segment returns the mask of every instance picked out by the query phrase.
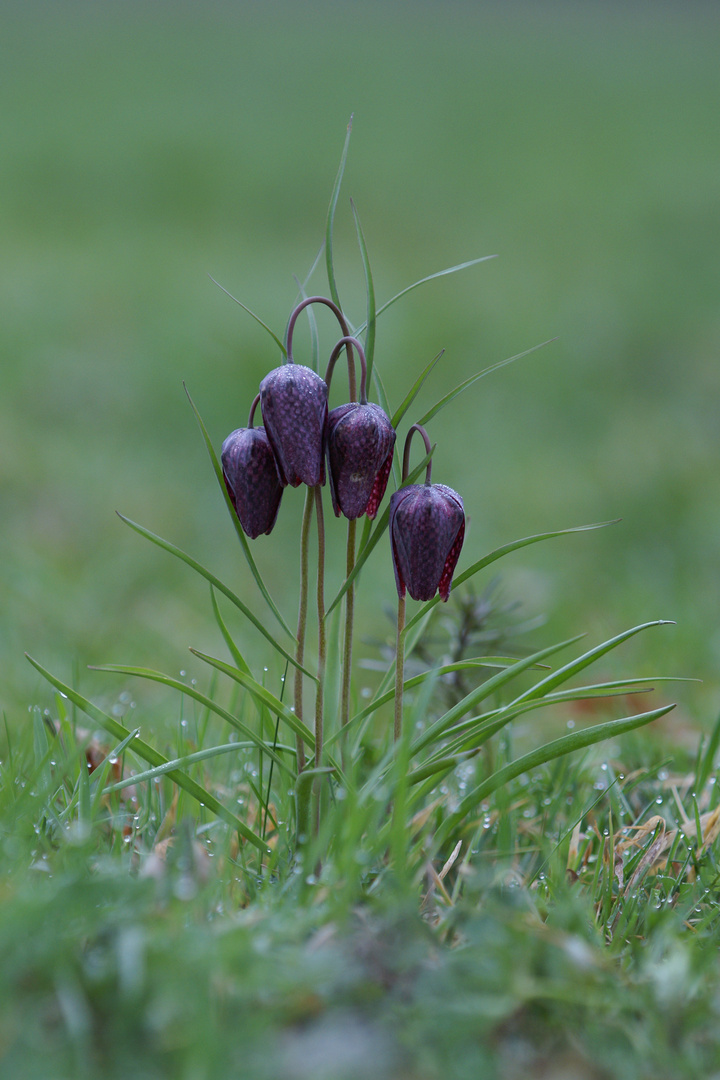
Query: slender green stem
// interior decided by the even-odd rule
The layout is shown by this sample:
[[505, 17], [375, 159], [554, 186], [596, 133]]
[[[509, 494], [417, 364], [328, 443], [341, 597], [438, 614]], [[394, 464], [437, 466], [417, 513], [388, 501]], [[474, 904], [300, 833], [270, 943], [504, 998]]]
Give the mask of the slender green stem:
[[[300, 576], [300, 589], [297, 634], [296, 658], [297, 664], [294, 675], [294, 707], [296, 716], [301, 722], [303, 718], [303, 675], [301, 669], [304, 659], [305, 636], [307, 620], [308, 586], [308, 553], [310, 524], [313, 506], [313, 489], [307, 488], [301, 533]], [[297, 770], [299, 774], [305, 768], [305, 748], [301, 736], [297, 734]]]
[[315, 733], [315, 766], [320, 767], [322, 757], [323, 735], [324, 684], [327, 645], [326, 640], [324, 583], [325, 567], [325, 536], [321, 489], [319, 485], [312, 489], [314, 494], [317, 523], [318, 546], [317, 608], [318, 630], [318, 680], [316, 690]]
[[394, 736], [396, 743], [400, 738], [402, 733], [403, 703], [404, 659], [405, 642], [404, 635], [406, 600], [404, 595], [398, 598], [398, 613], [396, 647], [395, 707], [394, 724]]
[[[341, 699], [341, 721], [342, 727], [349, 722], [350, 699], [350, 688], [352, 659], [354, 612], [354, 585], [350, 585], [347, 590], [345, 602], [346, 608]], [[355, 563], [355, 552], [357, 519], [350, 519], [348, 524], [346, 574], [348, 578], [352, 573]]]

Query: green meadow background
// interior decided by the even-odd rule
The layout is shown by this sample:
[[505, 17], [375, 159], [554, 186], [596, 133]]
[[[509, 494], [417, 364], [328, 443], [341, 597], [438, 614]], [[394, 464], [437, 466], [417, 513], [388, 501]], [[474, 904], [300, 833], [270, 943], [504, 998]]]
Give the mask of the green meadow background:
[[[436, 450], [433, 478], [462, 492], [470, 521], [460, 568], [501, 544], [534, 533], [620, 517], [615, 526], [525, 549], [498, 565], [500, 599], [520, 602], [518, 618], [546, 618], [531, 636], [536, 646], [585, 630], [593, 643], [642, 621], [665, 617], [678, 623], [635, 638], [619, 662], [634, 675], [665, 673], [703, 678], [679, 687], [674, 725], [709, 725], [718, 706], [720, 543], [720, 140], [718, 134], [720, 11], [710, 4], [397, 3], [74, 3], [4, 3], [0, 71], [0, 702], [12, 724], [49, 692], [23, 657], [24, 651], [106, 704], [124, 690], [115, 677], [86, 671], [93, 662], [135, 663], [176, 673], [189, 666], [188, 645], [220, 652], [206, 589], [193, 573], [122, 525], [116, 509], [176, 543], [217, 573], [264, 617], [181, 384], [185, 381], [218, 449], [232, 428], [243, 426], [260, 378], [280, 360], [271, 338], [208, 279], [209, 273], [280, 333], [322, 241], [325, 216], [349, 117], [355, 119], [337, 217], [336, 253], [340, 298], [355, 324], [365, 317], [364, 287], [349, 198], [361, 215], [380, 303], [420, 277], [479, 255], [499, 258], [421, 287], [380, 317], [375, 355], [393, 406], [440, 348], [447, 350], [417, 403], [417, 414], [474, 371], [554, 338], [553, 343], [476, 384], [429, 425]], [[294, 622], [300, 491], [286, 493], [276, 531], [252, 549], [289, 621]], [[389, 550], [383, 542], [366, 567], [356, 656], [370, 660], [392, 635], [393, 581]], [[232, 623], [252, 660], [263, 664], [264, 653], [253, 632]], [[323, 352], [330, 352], [336, 328], [318, 313]], [[309, 336], [301, 323], [295, 357], [309, 359]], [[342, 550], [328, 571], [332, 586], [341, 580]], [[341, 550], [344, 527], [332, 520], [329, 531]], [[343, 378], [335, 379], [333, 404], [343, 400]], [[310, 285], [327, 291], [321, 265]], [[153, 697], [172, 719], [178, 706]]]

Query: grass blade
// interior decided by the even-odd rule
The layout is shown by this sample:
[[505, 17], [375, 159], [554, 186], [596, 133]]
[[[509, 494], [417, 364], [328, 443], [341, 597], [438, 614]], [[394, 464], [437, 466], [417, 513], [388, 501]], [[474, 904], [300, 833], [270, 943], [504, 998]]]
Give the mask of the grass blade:
[[365, 278], [367, 314], [365, 341], [365, 352], [367, 371], [366, 389], [369, 395], [373, 370], [374, 351], [376, 327], [376, 304], [374, 286], [366, 244], [358, 213], [352, 198], [350, 202], [355, 224]]
[[391, 422], [393, 428], [397, 428], [400, 422], [414, 400], [435, 366], [444, 354], [445, 350], [443, 348], [430, 362], [418, 377], [408, 392], [406, 396], [392, 417]]
[[236, 666], [250, 676], [251, 671], [249, 666], [240, 652], [228, 630], [220, 612], [217, 602], [214, 588], [211, 585], [211, 599], [214, 614], [223, 638], [234, 661]]
[[554, 654], [577, 642], [581, 638], [577, 637], [542, 649], [527, 657], [523, 658], [484, 682], [434, 722], [418, 739], [411, 748], [413, 756], [420, 752], [424, 747], [437, 740], [450, 727], [478, 704], [494, 693], [524, 671], [547, 659]]
[[[111, 793], [136, 784], [151, 781], [176, 769], [182, 768], [228, 753], [236, 753], [243, 749], [249, 748], [253, 744], [235, 742], [237, 743], [219, 744], [176, 759], [170, 760], [164, 764], [137, 774], [131, 775], [103, 788], [103, 794]], [[295, 747], [279, 747], [294, 755]]]
[[[127, 675], [152, 681], [176, 690], [192, 698], [224, 720], [262, 751], [272, 757], [273, 753], [264, 739], [236, 717], [191, 685], [166, 674], [142, 667], [112, 664], [106, 665], [92, 665], [91, 670]], [[289, 771], [278, 757], [275, 762], [282, 768]]]
[[489, 374], [512, 363], [516, 360], [523, 358], [557, 339], [555, 338], [536, 345], [525, 351], [498, 362], [478, 372], [461, 383], [437, 402], [432, 408], [421, 417], [418, 423], [425, 425], [434, 417], [449, 403], [477, 381]]
[[557, 687], [629, 638], [650, 627], [673, 624], [671, 620], [656, 620], [635, 626], [604, 642], [540, 681], [532, 688], [522, 694], [510, 704], [514, 705], [524, 700], [531, 700], [543, 697], [550, 691]]
[[231, 501], [225, 484], [221, 465], [218, 459], [206, 428], [197, 408], [184, 382], [183, 384], [186, 395], [199, 425], [212, 463], [216, 478], [241, 545], [246, 561], [263, 597], [283, 629], [290, 637], [294, 639], [293, 635], [276, 605], [272, 599], [252, 556], [247, 538], [243, 531]]
[[[261, 838], [248, 827], [213, 795], [179, 769], [174, 769], [168, 773], [168, 777], [180, 788], [232, 827], [251, 844], [264, 854], [269, 850]], [[114, 738], [121, 741], [131, 734], [129, 730], [70, 687], [64, 684], [26, 653], [27, 659], [44, 678], [99, 726]], [[153, 767], [165, 765], [169, 760], [138, 737], [132, 741], [132, 752]]]
[[[489, 255], [464, 262], [431, 274], [419, 280], [408, 286], [396, 294], [377, 309], [376, 313], [376, 317], [386, 310], [404, 296], [420, 286], [435, 279], [458, 272], [483, 262], [488, 261], [497, 257], [496, 255]], [[358, 329], [358, 333], [364, 331], [366, 324], [362, 324]]]
[[331, 297], [337, 306], [342, 310], [335, 278], [333, 255], [333, 232], [334, 218], [346, 163], [352, 127], [353, 116], [351, 115], [347, 128], [346, 136], [338, 170], [335, 180], [327, 213], [325, 246], [326, 264], [329, 288]]
[[259, 325], [263, 327], [272, 338], [286, 357], [287, 354], [286, 349], [282, 342], [266, 323], [249, 308], [235, 297], [210, 275], [208, 275], [215, 285], [254, 319]]
[[315, 679], [311, 673], [300, 666], [292, 655], [279, 644], [262, 623], [238, 597], [213, 574], [191, 557], [174, 545], [134, 522], [118, 512], [120, 519], [141, 535], [187, 564], [225, 596], [236, 606], [271, 645], [287, 660], [309, 677]]
[[[192, 648], [189, 650], [201, 660], [225, 674], [240, 684], [261, 704], [266, 706], [274, 715], [278, 716], [314, 750], [314, 736], [308, 727], [298, 719], [293, 712], [268, 690], [250, 676], [218, 659]], [[271, 751], [267, 744], [263, 743], [266, 753], [271, 755]]]
[[530, 752], [497, 771], [465, 796], [456, 811], [443, 820], [436, 836], [438, 843], [443, 843], [447, 838], [477, 806], [484, 799], [498, 789], [524, 773], [557, 758], [602, 741], [607, 740], [647, 724], [669, 713], [676, 705], [671, 704], [651, 711], [608, 722], [565, 735]]

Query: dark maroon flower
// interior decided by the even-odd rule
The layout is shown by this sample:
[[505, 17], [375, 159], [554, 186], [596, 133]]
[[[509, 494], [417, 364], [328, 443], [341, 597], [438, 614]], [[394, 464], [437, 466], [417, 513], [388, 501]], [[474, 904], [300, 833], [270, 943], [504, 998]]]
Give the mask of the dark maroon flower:
[[296, 487], [302, 483], [312, 487], [325, 482], [324, 458], [324, 440], [327, 417], [327, 386], [324, 380], [310, 368], [290, 362], [271, 371], [260, 384], [260, 400], [264, 425], [276, 462], [281, 484]]
[[373, 519], [385, 492], [392, 463], [396, 434], [385, 412], [376, 404], [350, 403], [334, 409], [329, 413], [327, 429], [327, 459], [333, 507], [337, 517], [341, 513], [350, 520], [366, 514]]
[[262, 533], [270, 533], [275, 523], [282, 495], [282, 490], [274, 456], [265, 430], [262, 426], [235, 430], [224, 441], [221, 454], [223, 473], [226, 487], [244, 532], [253, 540]]
[[427, 483], [423, 485], [411, 485], [401, 488], [391, 496], [389, 526], [398, 596], [404, 597], [406, 588], [412, 598], [419, 601], [428, 601], [439, 591], [442, 601], [448, 601], [452, 577], [463, 544], [465, 525], [463, 502], [459, 494], [445, 485]]

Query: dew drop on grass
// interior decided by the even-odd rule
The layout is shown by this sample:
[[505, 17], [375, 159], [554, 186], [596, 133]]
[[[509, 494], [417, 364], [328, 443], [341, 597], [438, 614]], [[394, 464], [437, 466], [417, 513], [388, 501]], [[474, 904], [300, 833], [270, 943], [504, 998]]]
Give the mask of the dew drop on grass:
[[184, 678], [186, 675], [186, 671], [183, 669], [181, 669], [179, 673], [181, 678]]
[[575, 721], [571, 719], [570, 718], [567, 722], [567, 728], [571, 730], [575, 728]]
[[662, 805], [663, 801], [663, 796], [659, 796], [655, 799], [655, 803], [658, 805]]

